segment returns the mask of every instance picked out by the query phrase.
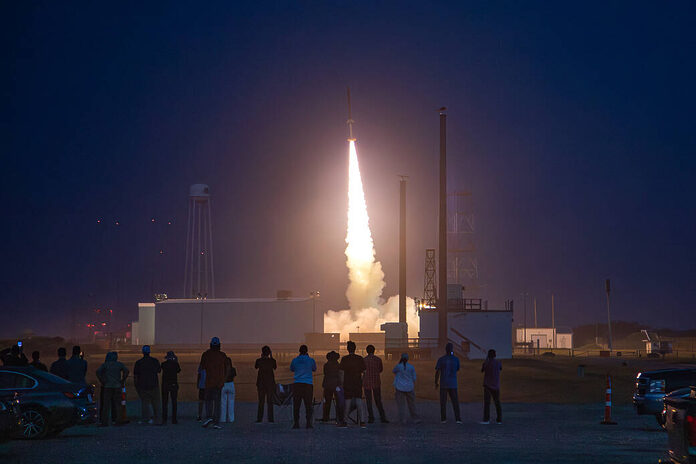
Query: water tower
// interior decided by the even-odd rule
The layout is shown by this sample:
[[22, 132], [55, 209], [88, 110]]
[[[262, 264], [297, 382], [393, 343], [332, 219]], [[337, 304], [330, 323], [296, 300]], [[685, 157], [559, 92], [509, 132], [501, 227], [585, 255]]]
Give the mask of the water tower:
[[188, 207], [185, 277], [184, 282], [184, 297], [189, 298], [214, 298], [215, 294], [211, 218], [211, 212], [209, 186], [203, 184], [194, 184], [190, 188]]

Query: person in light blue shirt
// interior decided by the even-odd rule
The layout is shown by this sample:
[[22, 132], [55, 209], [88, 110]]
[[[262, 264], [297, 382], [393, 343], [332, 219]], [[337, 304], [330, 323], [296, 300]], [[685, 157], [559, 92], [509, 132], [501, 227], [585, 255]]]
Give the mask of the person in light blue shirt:
[[299, 414], [301, 402], [304, 402], [306, 414], [306, 428], [312, 429], [313, 387], [313, 373], [317, 369], [315, 360], [308, 355], [308, 347], [305, 345], [301, 345], [299, 351], [299, 356], [293, 359], [290, 366], [290, 370], [294, 373], [293, 396], [293, 404], [294, 422], [293, 429], [299, 429]]
[[399, 415], [399, 419], [402, 424], [406, 424], [406, 409], [407, 405], [412, 420], [417, 424], [421, 422], [417, 414], [415, 404], [415, 390], [416, 374], [414, 366], [408, 362], [409, 357], [407, 353], [402, 353], [399, 363], [393, 369], [394, 376], [395, 399], [397, 403]]
[[440, 399], [441, 419], [442, 423], [446, 423], [446, 416], [447, 396], [449, 395], [453, 407], [456, 423], [461, 424], [460, 410], [459, 405], [457, 387], [457, 372], [459, 371], [460, 365], [458, 358], [453, 353], [453, 347], [452, 343], [447, 343], [446, 348], [446, 354], [438, 359], [436, 366], [435, 383], [435, 387], [440, 389]]

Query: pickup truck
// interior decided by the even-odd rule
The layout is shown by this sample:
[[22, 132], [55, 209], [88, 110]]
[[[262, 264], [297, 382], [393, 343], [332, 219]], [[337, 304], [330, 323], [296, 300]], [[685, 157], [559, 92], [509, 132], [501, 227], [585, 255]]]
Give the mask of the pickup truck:
[[665, 395], [681, 388], [688, 387], [692, 385], [696, 385], [696, 367], [690, 367], [686, 368], [670, 368], [638, 373], [636, 377], [635, 389], [633, 396], [633, 403], [639, 415], [654, 415], [661, 426], [664, 425], [663, 411]]
[[692, 386], [689, 397], [672, 397], [665, 399], [665, 428], [668, 434], [669, 456], [672, 462], [682, 464], [696, 464], [696, 386]]

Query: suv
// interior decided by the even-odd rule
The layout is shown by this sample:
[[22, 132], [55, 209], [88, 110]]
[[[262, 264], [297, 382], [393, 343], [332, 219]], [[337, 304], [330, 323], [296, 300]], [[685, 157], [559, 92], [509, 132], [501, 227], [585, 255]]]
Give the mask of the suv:
[[663, 412], [665, 395], [681, 388], [696, 384], [696, 368], [671, 368], [639, 373], [636, 377], [635, 390], [633, 396], [633, 403], [639, 415], [654, 415], [660, 425], [664, 425], [664, 419]]
[[2, 367], [0, 371], [0, 401], [4, 401], [10, 398], [15, 398], [19, 401], [20, 425], [17, 437], [28, 439], [36, 439], [41, 438], [48, 434], [54, 435], [69, 427], [79, 424], [92, 423], [96, 421], [96, 406], [93, 400], [94, 387], [90, 385], [86, 386], [73, 383], [52, 374], [30, 367]]

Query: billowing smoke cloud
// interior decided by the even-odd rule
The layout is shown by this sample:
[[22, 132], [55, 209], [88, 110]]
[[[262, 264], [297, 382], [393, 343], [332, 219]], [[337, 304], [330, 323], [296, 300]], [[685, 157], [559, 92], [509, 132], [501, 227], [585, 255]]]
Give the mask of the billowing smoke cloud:
[[[338, 311], [328, 311], [324, 318], [324, 332], [340, 332], [342, 339], [347, 339], [349, 332], [379, 332], [381, 323], [398, 321], [398, 296], [392, 296], [385, 304], [381, 297], [385, 284], [381, 263], [375, 260], [376, 253], [369, 225], [369, 221], [355, 144], [351, 139], [349, 146], [349, 174], [347, 244], [345, 251], [350, 283], [345, 293], [351, 309]], [[407, 297], [407, 321], [409, 325], [409, 337], [416, 337], [419, 329], [414, 300]]]

